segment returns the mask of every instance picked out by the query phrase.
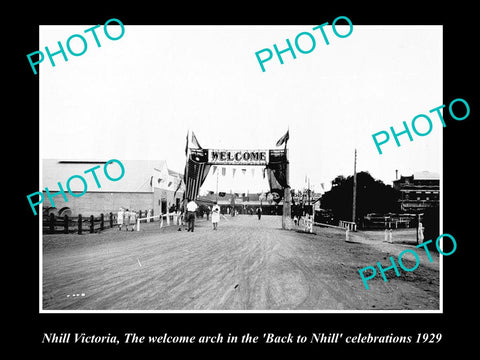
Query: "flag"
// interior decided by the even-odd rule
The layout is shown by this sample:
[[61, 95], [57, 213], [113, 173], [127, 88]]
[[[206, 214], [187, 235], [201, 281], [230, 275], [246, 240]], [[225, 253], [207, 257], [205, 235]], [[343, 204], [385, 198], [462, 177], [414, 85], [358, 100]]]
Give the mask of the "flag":
[[187, 129], [186, 143], [185, 150], [185, 155], [187, 156], [188, 151], [188, 147], [189, 139], [188, 141], [189, 136], [189, 132]]
[[278, 147], [284, 144], [284, 142], [286, 146], [286, 144], [289, 139], [289, 130], [287, 130], [287, 132], [277, 141], [276, 146]]
[[192, 142], [195, 147], [198, 148], [202, 149], [202, 148], [199, 143], [193, 131], [192, 132]]
[[202, 162], [198, 162], [191, 158], [188, 161], [188, 175], [186, 181], [186, 191], [185, 189], [186, 198], [192, 200], [196, 199], [200, 188], [204, 182], [208, 174], [211, 165], [207, 164], [206, 161]]

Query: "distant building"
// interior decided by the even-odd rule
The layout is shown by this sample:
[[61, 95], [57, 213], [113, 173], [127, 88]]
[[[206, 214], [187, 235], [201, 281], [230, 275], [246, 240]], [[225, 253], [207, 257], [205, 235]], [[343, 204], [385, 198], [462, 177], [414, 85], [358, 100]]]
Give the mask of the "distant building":
[[402, 211], [414, 213], [422, 212], [431, 207], [438, 207], [440, 199], [440, 179], [438, 174], [426, 171], [422, 171], [409, 176], [402, 176], [398, 179], [393, 181], [393, 187], [401, 192], [400, 204]]
[[218, 194], [213, 192], [209, 192], [202, 195], [197, 198], [197, 202], [201, 205], [210, 206], [216, 202], [217, 202], [220, 207], [221, 214], [230, 214], [234, 208], [239, 214], [253, 214], [257, 208], [261, 206], [265, 215], [272, 214], [278, 215], [282, 213], [283, 205], [283, 201], [275, 202], [271, 194], [259, 193], [233, 193], [219, 192]]
[[[125, 170], [124, 176], [119, 181], [109, 181], [102, 172], [106, 161], [95, 161], [44, 159], [42, 165], [42, 182], [40, 186], [43, 191], [44, 201], [42, 205], [44, 214], [53, 213], [59, 215], [65, 214], [74, 216], [81, 214], [85, 216], [92, 215], [96, 216], [102, 213], [107, 214], [111, 212], [116, 213], [120, 207], [142, 211], [153, 210], [154, 214], [165, 213], [173, 205], [179, 205], [183, 197], [184, 187], [182, 181], [183, 175], [168, 169], [166, 160], [121, 160]], [[73, 197], [67, 192], [66, 181], [73, 175], [79, 175], [86, 179], [87, 185], [87, 192], [81, 196]], [[46, 186], [52, 195], [60, 190], [57, 182], [60, 182], [68, 200], [66, 202], [61, 194], [53, 196], [54, 208], [50, 202], [44, 190]], [[70, 183], [71, 192], [78, 195], [84, 191], [84, 184], [78, 179]], [[85, 171], [96, 166], [100, 166], [96, 171], [101, 187], [97, 186], [91, 173], [85, 174]]]

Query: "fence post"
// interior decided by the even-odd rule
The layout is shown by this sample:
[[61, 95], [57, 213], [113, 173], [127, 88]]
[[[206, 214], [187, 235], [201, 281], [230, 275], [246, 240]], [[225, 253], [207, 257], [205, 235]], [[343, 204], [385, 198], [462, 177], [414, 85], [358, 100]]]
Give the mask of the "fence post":
[[111, 211], [109, 215], [110, 217], [109, 221], [110, 223], [110, 228], [113, 228], [113, 214]]
[[67, 234], [68, 234], [68, 215], [65, 214], [64, 217], [64, 233]]
[[82, 216], [80, 213], [78, 216], [77, 222], [78, 220], [78, 234], [81, 235], [82, 233], [83, 221]]
[[94, 233], [94, 217], [92, 214], [90, 217], [90, 233]]
[[55, 215], [52, 213], [50, 213], [49, 222], [49, 233], [53, 234], [54, 232]]
[[105, 214], [101, 213], [100, 218], [100, 230], [103, 231], [104, 229], [104, 215]]

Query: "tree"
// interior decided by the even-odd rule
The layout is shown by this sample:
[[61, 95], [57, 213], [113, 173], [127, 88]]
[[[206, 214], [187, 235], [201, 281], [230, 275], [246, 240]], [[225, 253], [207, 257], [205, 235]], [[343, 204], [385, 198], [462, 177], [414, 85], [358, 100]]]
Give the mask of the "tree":
[[333, 187], [338, 186], [344, 183], [346, 179], [343, 175], [339, 175], [331, 182], [332, 186]]
[[[356, 214], [357, 220], [369, 213], [381, 213], [398, 212], [399, 208], [399, 204], [400, 192], [391, 186], [385, 184], [380, 180], [376, 180], [367, 172], [358, 172], [357, 177], [356, 208]], [[351, 220], [353, 195], [353, 175], [345, 178], [339, 174], [332, 182], [332, 189], [324, 194], [321, 199], [322, 207], [326, 209], [330, 209], [333, 213], [335, 220]]]

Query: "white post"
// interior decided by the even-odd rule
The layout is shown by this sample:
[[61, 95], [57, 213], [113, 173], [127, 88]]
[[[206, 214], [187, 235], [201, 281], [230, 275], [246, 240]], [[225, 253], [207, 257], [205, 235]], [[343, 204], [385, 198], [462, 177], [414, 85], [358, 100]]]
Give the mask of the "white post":
[[423, 229], [424, 230], [422, 223], [420, 222], [418, 226], [418, 241], [420, 244], [423, 243], [424, 237]]
[[389, 242], [392, 243], [393, 243], [392, 235], [392, 231], [390, 228], [389, 232], [389, 236], [388, 234], [389, 238]]
[[349, 230], [347, 227], [345, 234], [346, 238], [345, 241], [349, 241]]
[[167, 226], [171, 225], [170, 224], [170, 215], [167, 209], [167, 215], [166, 213], [167, 219]]
[[140, 218], [137, 218], [137, 231], [140, 231]]

